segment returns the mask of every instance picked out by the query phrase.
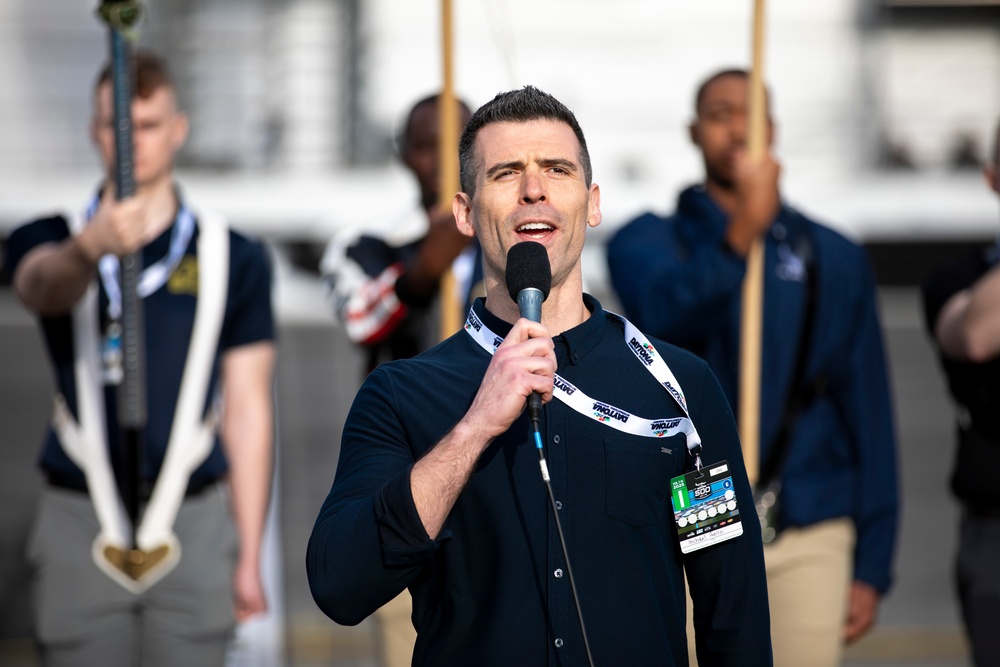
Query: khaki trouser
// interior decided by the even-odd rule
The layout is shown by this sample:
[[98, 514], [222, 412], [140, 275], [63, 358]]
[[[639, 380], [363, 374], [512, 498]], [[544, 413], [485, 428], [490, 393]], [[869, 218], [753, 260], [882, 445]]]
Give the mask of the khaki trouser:
[[375, 612], [377, 623], [377, 645], [380, 667], [409, 667], [412, 663], [413, 650], [416, 638], [416, 633], [411, 621], [412, 607], [412, 599], [408, 591], [404, 589], [402, 593]]
[[[853, 569], [854, 529], [850, 519], [842, 518], [822, 522], [813, 526], [786, 529], [775, 542], [765, 546], [764, 551], [770, 609], [771, 637], [775, 667], [834, 667], [841, 662], [843, 647], [842, 632], [845, 621]], [[690, 666], [697, 666], [692, 618], [689, 611], [687, 627]], [[688, 610], [692, 606], [688, 598]]]
[[26, 552], [32, 573], [36, 636], [42, 665], [49, 667], [73, 667], [96, 665], [140, 665], [147, 667], [217, 667], [225, 662], [226, 649], [234, 628], [232, 579], [238, 552], [238, 536], [230, 514], [228, 492], [221, 486], [184, 500], [173, 526], [183, 550], [178, 567], [140, 595], [127, 591], [97, 567], [91, 556], [92, 543], [100, 528], [88, 494], [48, 487], [43, 492], [38, 514]]

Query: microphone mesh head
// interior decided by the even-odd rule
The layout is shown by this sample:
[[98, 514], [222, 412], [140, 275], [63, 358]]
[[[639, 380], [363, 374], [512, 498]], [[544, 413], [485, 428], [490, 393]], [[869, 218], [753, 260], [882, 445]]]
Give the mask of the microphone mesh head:
[[551, 286], [551, 271], [547, 251], [542, 244], [532, 241], [525, 241], [516, 244], [509, 249], [507, 257], [506, 274], [506, 284], [512, 300], [517, 301], [519, 293], [525, 289], [532, 288], [540, 290], [543, 295], [543, 301], [549, 294]]

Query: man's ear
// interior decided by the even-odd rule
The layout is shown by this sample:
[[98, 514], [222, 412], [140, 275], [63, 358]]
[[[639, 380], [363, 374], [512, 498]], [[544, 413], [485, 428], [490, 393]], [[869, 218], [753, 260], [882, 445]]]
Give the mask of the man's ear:
[[411, 152], [402, 144], [397, 144], [397, 156], [401, 164], [403, 164], [406, 169], [415, 174], [416, 170], [415, 166], [412, 160]]
[[591, 227], [597, 227], [602, 221], [602, 213], [600, 209], [600, 187], [596, 184], [592, 184], [589, 193], [589, 207], [587, 224]]
[[471, 238], [476, 236], [475, 228], [472, 223], [471, 204], [471, 197], [467, 194], [463, 192], [457, 192], [454, 197], [452, 206], [457, 228], [462, 234]]
[[189, 131], [189, 123], [187, 115], [182, 112], [178, 112], [174, 120], [174, 124], [172, 140], [172, 147], [175, 153], [185, 144]]
[[700, 148], [700, 141], [697, 120], [691, 122], [688, 126], [689, 140], [696, 146]]

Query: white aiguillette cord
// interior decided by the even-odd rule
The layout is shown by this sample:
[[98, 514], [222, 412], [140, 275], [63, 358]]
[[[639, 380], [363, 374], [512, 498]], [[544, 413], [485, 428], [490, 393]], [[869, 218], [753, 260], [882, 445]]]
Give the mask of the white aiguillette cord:
[[[93, 284], [74, 311], [75, 344], [81, 348], [75, 362], [78, 420], [74, 420], [61, 396], [56, 397], [53, 426], [67, 455], [83, 470], [101, 530], [94, 542], [92, 552], [95, 562], [107, 575], [132, 593], [142, 592], [172, 570], [179, 560], [181, 548], [172, 528], [192, 471], [210, 454], [214, 441], [216, 415], [201, 419], [226, 302], [229, 270], [228, 228], [220, 216], [204, 215], [198, 245], [199, 256], [212, 260], [199, 263], [199, 289], [191, 340], [165, 457], [148, 505], [136, 533], [137, 547], [148, 554], [158, 550], [165, 554], [156, 566], [145, 569], [140, 577], [133, 578], [109, 561], [106, 550], [110, 548], [120, 552], [127, 548], [128, 520], [114, 480], [107, 445], [98, 355], [97, 290]], [[79, 233], [83, 220], [76, 219], [71, 222], [71, 232]]]

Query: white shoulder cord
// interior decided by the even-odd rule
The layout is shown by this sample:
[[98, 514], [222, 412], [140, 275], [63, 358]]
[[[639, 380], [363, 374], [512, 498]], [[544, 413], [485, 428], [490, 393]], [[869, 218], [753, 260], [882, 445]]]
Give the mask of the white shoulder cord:
[[[77, 349], [75, 369], [79, 421], [74, 419], [61, 396], [56, 396], [52, 424], [67, 455], [83, 470], [101, 530], [94, 542], [92, 552], [95, 562], [107, 575], [132, 593], [140, 593], [169, 573], [179, 563], [181, 547], [172, 529], [192, 471], [206, 459], [212, 449], [217, 418], [214, 412], [202, 421], [201, 411], [204, 406], [227, 298], [229, 269], [229, 233], [227, 225], [218, 215], [202, 216], [198, 243], [199, 269], [197, 306], [185, 368], [165, 457], [148, 505], [136, 532], [138, 555], [128, 553], [128, 520], [114, 480], [107, 444], [103, 394], [100, 378], [96, 285], [91, 285], [73, 312], [74, 343]], [[84, 223], [79, 217], [70, 222], [71, 233], [79, 233]]]

